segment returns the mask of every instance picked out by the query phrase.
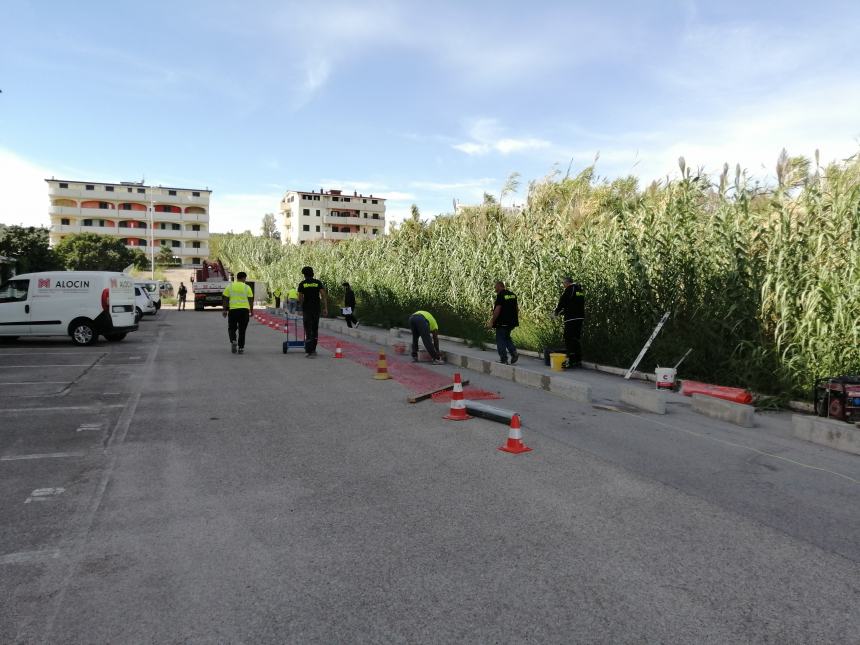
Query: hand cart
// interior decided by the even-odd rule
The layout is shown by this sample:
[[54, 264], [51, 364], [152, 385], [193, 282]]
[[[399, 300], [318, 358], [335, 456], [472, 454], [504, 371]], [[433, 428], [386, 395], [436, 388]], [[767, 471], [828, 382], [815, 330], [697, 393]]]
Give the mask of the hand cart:
[[284, 324], [286, 327], [286, 339], [282, 344], [282, 351], [284, 354], [288, 353], [289, 348], [294, 348], [299, 347], [304, 348], [305, 344], [305, 337], [303, 324], [299, 332], [299, 325], [300, 317], [293, 314], [286, 313], [284, 317]]

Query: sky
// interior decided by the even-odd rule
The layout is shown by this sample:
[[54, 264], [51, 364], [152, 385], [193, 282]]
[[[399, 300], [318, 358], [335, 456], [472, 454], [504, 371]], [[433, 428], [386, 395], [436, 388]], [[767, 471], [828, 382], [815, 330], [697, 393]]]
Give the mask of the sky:
[[811, 157], [818, 148], [823, 162], [845, 158], [860, 150], [860, 2], [651, 1], [435, 1], [301, 2], [256, 0], [151, 0], [147, 3], [50, 0], [2, 0], [3, 35], [0, 50], [0, 224], [49, 225], [46, 177], [112, 182], [144, 179], [147, 183], [212, 190], [210, 229], [215, 232], [259, 230], [263, 214], [276, 211], [285, 190], [341, 189], [386, 197], [389, 220], [402, 220], [416, 203], [425, 219], [451, 211], [453, 202], [478, 203], [485, 191], [497, 196], [511, 172], [520, 172], [524, 186], [504, 203], [522, 203], [527, 183], [558, 170], [578, 172], [595, 162], [600, 177], [637, 176], [644, 183], [678, 174], [678, 157], [715, 175], [726, 161], [767, 182], [781, 150]]

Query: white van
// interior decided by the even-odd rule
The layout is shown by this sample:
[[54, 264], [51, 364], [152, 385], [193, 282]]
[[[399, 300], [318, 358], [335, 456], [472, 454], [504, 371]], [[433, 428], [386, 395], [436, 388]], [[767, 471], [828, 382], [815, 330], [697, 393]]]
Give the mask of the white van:
[[155, 307], [156, 311], [160, 310], [161, 304], [161, 295], [158, 281], [144, 281], [138, 280], [134, 284], [146, 290]]
[[145, 287], [136, 283], [134, 286], [135, 302], [135, 322], [139, 322], [142, 318], [143, 315], [157, 315], [157, 309]]
[[112, 272], [58, 271], [17, 275], [0, 285], [0, 339], [12, 339], [22, 336], [48, 336], [69, 335], [77, 345], [93, 345], [101, 334], [109, 341], [120, 341], [130, 332], [138, 329], [135, 319], [134, 279], [126, 274]]

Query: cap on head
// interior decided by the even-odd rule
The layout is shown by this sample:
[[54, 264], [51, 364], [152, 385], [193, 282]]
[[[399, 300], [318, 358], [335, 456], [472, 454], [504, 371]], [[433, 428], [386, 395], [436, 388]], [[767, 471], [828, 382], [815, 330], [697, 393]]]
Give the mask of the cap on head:
[[236, 274], [237, 280], [243, 281], [247, 278], [247, 274], [245, 272], [241, 271], [239, 272]]
[[562, 279], [563, 283], [567, 285], [569, 285], [573, 284], [573, 281], [571, 277], [569, 276], [564, 276]]
[[313, 268], [309, 266], [306, 266], [301, 269], [301, 272], [305, 278], [309, 278], [313, 277], [314, 273], [314, 272]]

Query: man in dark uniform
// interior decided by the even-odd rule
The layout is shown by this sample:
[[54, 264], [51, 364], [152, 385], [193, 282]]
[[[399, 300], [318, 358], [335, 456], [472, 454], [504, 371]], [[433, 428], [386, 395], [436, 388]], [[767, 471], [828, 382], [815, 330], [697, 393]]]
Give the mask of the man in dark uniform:
[[328, 316], [325, 285], [319, 280], [314, 278], [314, 272], [312, 267], [306, 266], [302, 268], [303, 279], [297, 287], [299, 302], [303, 312], [303, 321], [305, 336], [305, 345], [306, 357], [315, 359], [318, 334], [319, 320], [321, 312], [323, 316]]
[[584, 319], [585, 305], [584, 291], [581, 285], [573, 282], [572, 278], [565, 276], [562, 280], [563, 291], [555, 311], [556, 316], [561, 315], [564, 322], [564, 339], [566, 348], [567, 360], [562, 367], [566, 368], [579, 367], [582, 359], [581, 338], [582, 328]]
[[508, 364], [508, 356], [510, 352], [510, 364], [516, 363], [518, 359], [518, 352], [511, 338], [511, 331], [518, 326], [518, 305], [516, 296], [510, 291], [506, 289], [505, 284], [498, 280], [495, 284], [496, 297], [493, 312], [488, 326], [495, 329], [497, 348], [500, 358], [499, 363]]

